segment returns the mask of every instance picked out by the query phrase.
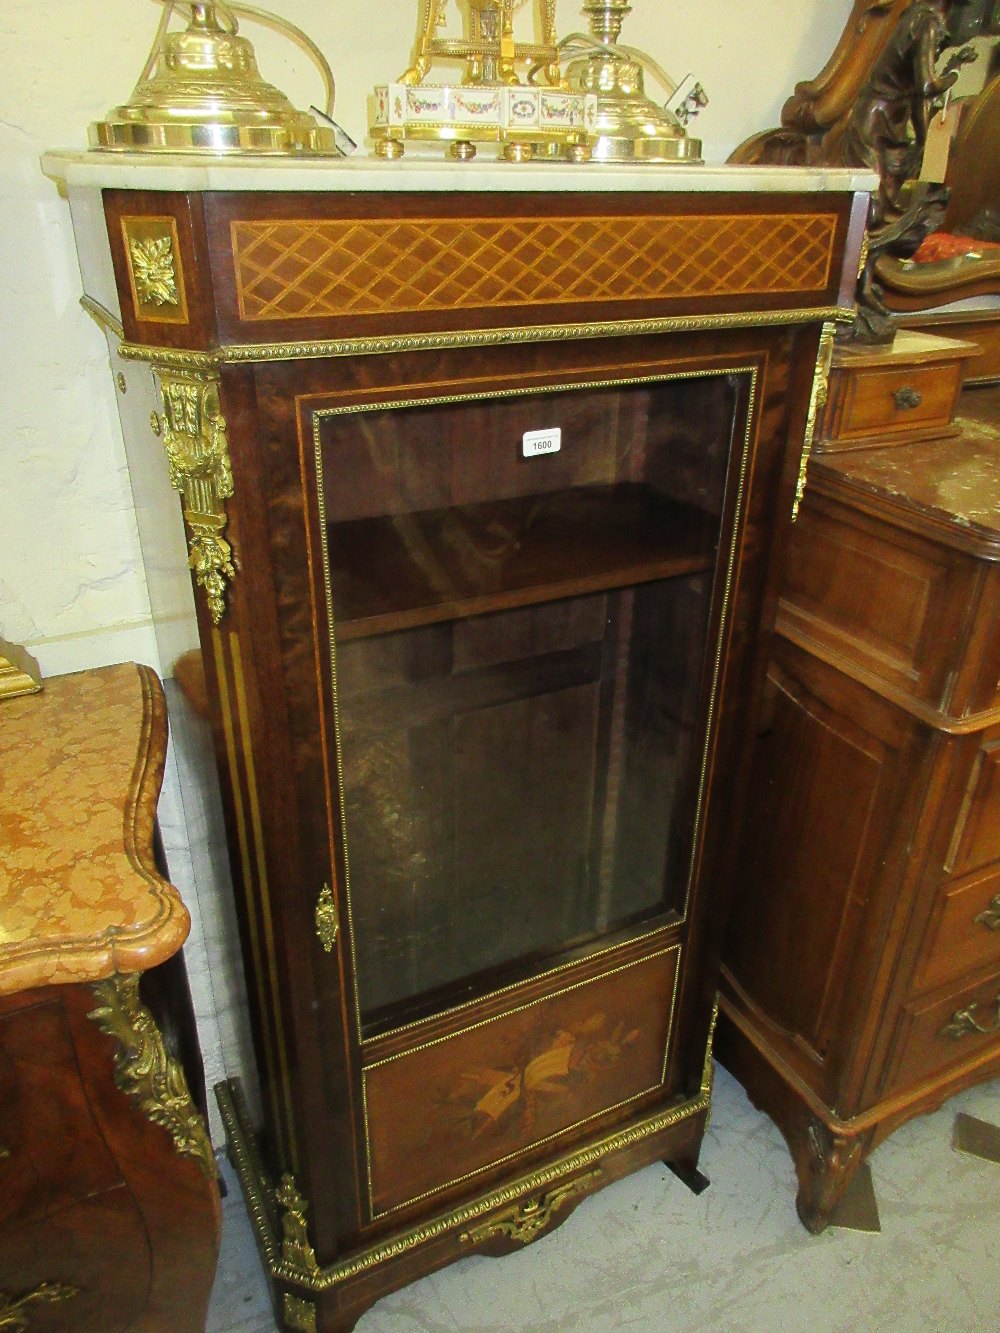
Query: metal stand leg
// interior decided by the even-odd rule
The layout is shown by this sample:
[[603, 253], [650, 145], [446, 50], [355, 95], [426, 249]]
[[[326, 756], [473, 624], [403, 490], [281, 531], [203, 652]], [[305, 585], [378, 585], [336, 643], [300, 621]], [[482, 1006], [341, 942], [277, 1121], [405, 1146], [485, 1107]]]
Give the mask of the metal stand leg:
[[1000, 1127], [960, 1112], [956, 1116], [953, 1129], [952, 1146], [956, 1151], [964, 1152], [995, 1163], [1000, 1163]]
[[710, 1179], [696, 1167], [687, 1165], [681, 1162], [666, 1160], [665, 1164], [678, 1179], [695, 1195], [700, 1195], [710, 1184]]
[[880, 1232], [881, 1228], [877, 1202], [870, 1169], [868, 1162], [862, 1162], [854, 1173], [844, 1194], [831, 1213], [828, 1225], [848, 1229], [871, 1232]]

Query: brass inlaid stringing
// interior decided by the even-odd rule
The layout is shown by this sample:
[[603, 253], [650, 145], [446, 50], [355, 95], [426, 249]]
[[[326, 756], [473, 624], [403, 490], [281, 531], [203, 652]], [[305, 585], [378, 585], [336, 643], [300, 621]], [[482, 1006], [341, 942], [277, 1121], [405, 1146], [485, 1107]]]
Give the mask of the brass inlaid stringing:
[[[289, 1075], [275, 967], [269, 893], [260, 824], [241, 659], [237, 639], [214, 630], [212, 638], [222, 721], [245, 894], [251, 951], [261, 1013], [261, 1028], [266, 1051], [273, 1122], [278, 1128], [284, 1158], [297, 1171], [298, 1163]], [[252, 805], [248, 812], [239, 778], [239, 750], [251, 760], [246, 781], [254, 786]], [[228, 642], [234, 655], [232, 695], [225, 647]], [[261, 903], [261, 913], [256, 909], [255, 888]]]
[[530, 306], [820, 291], [829, 283], [837, 225], [834, 214], [764, 214], [749, 215], [645, 216], [543, 216], [516, 218], [393, 219], [234, 221], [230, 223], [236, 293], [243, 321], [312, 319], [337, 316], [389, 316], [507, 306]]

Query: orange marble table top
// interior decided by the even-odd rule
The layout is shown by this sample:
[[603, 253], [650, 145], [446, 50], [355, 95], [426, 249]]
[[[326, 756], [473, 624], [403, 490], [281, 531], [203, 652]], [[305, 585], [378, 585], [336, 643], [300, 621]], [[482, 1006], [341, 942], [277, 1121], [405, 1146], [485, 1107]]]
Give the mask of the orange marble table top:
[[145, 970], [170, 957], [181, 946], [189, 930], [189, 916], [175, 889], [157, 871], [153, 854], [155, 816], [166, 751], [166, 707], [159, 681], [150, 669], [129, 663], [46, 680], [42, 693], [0, 701], [0, 995], [51, 984], [96, 981], [112, 974]]

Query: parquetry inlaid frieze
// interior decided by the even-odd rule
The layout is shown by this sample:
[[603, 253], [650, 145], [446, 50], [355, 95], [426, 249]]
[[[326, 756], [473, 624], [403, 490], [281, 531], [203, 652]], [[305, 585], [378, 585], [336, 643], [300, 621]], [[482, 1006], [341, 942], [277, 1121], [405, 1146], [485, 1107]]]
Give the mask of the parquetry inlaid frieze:
[[498, 220], [492, 218], [233, 221], [231, 228], [237, 295], [242, 319], [257, 321], [343, 316], [381, 316], [485, 307], [730, 296], [757, 293], [789, 294], [820, 290], [828, 283], [836, 226], [835, 216], [754, 214], [686, 217], [533, 217]]

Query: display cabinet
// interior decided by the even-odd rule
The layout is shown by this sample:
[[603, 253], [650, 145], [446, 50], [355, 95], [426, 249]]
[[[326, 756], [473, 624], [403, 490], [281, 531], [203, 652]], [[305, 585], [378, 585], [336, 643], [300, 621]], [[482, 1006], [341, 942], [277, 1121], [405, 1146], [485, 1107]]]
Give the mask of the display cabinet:
[[[69, 180], [90, 306], [108, 324], [129, 398], [151, 364], [158, 389], [153, 418], [182, 497], [238, 892], [263, 1091], [264, 1124], [254, 1137], [237, 1087], [220, 1091], [232, 1148], [287, 1328], [347, 1329], [379, 1295], [460, 1256], [524, 1244], [553, 1226], [589, 1193], [636, 1167], [663, 1158], [693, 1185], [706, 1115], [719, 942], [756, 694], [763, 677], [778, 547], [790, 517], [810, 415], [821, 332], [850, 305], [870, 179], [846, 173], [479, 167], [164, 165], [52, 157], [47, 169]], [[158, 441], [128, 428], [131, 468], [142, 476]]]

